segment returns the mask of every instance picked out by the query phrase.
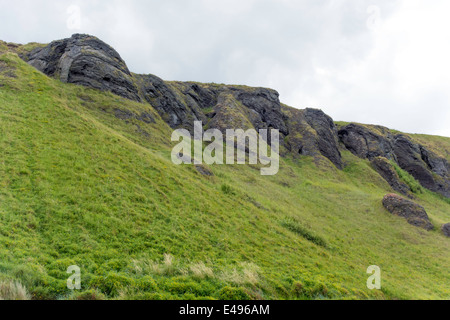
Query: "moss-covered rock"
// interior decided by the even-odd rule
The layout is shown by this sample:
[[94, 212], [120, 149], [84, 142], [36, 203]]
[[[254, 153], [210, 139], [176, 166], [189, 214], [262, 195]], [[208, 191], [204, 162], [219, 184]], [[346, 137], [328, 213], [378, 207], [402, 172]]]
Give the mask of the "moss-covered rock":
[[444, 224], [442, 227], [442, 231], [443, 233], [446, 237], [450, 237], [450, 223], [446, 223], [448, 224]]
[[434, 192], [436, 192], [446, 197], [450, 197], [450, 167], [446, 159], [439, 156], [422, 145], [414, 141], [408, 136], [404, 134], [395, 134], [390, 130], [386, 128], [378, 126], [368, 126], [356, 124], [349, 124], [340, 129], [338, 133], [340, 140], [347, 149], [360, 158], [372, 160], [378, 157], [383, 157], [389, 160], [395, 161], [399, 167], [407, 172], [417, 180], [424, 187]]
[[405, 199], [395, 194], [389, 194], [384, 197], [383, 202], [384, 207], [391, 213], [398, 216], [405, 218], [409, 224], [422, 228], [429, 231], [434, 229], [433, 225], [430, 221], [428, 215], [423, 207], [410, 200]]
[[383, 157], [375, 157], [371, 162], [372, 166], [389, 184], [394, 190], [403, 194], [404, 195], [410, 196], [411, 189], [404, 183], [401, 180], [394, 167], [389, 160]]
[[310, 156], [317, 160], [324, 158], [329, 159], [337, 168], [342, 169], [342, 163], [341, 154], [338, 147], [337, 130], [335, 125], [331, 118], [320, 110], [311, 109], [299, 110], [287, 106], [283, 106], [283, 112], [287, 115], [289, 134], [286, 139], [286, 148], [294, 155], [298, 154], [306, 156]]
[[35, 48], [30, 54], [23, 57], [27, 62], [41, 71], [50, 76], [58, 77], [61, 81], [71, 83], [79, 84], [106, 91], [110, 91], [120, 96], [136, 101], [140, 101], [137, 88], [133, 82], [132, 76], [125, 63], [117, 52], [111, 47], [102, 41], [95, 37], [87, 35], [75, 34], [71, 38], [55, 41], [43, 48], [39, 47]]

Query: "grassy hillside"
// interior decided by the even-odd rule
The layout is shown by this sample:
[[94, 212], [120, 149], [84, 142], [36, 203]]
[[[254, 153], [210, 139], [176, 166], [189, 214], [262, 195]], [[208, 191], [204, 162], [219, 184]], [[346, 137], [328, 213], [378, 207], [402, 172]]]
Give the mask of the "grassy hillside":
[[[203, 176], [192, 166], [174, 166], [170, 159], [170, 130], [150, 105], [131, 102], [110, 94], [60, 82], [49, 78], [29, 66], [11, 52], [0, 56], [0, 225], [0, 282], [19, 281], [34, 299], [348, 299], [450, 299], [450, 241], [437, 230], [427, 233], [384, 211], [381, 201], [383, 195], [392, 191], [387, 183], [364, 161], [347, 152], [343, 154], [346, 168], [340, 171], [331, 166], [318, 168], [309, 157], [282, 160], [280, 173], [272, 177], [262, 177], [257, 166], [211, 166], [214, 177]], [[450, 202], [422, 189], [416, 196], [436, 226], [450, 222]], [[382, 291], [369, 291], [366, 286], [366, 268], [376, 264], [382, 268]], [[82, 273], [82, 290], [73, 292], [66, 288], [67, 267], [78, 264]], [[450, 138], [430, 138], [430, 142], [450, 146]], [[150, 114], [155, 123], [138, 120], [141, 113]], [[420, 135], [421, 141], [428, 141], [429, 137]]]

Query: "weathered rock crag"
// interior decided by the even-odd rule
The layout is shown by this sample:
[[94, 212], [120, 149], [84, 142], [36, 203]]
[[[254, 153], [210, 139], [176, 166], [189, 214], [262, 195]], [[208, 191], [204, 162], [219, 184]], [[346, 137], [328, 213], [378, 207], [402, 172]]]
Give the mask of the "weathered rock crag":
[[435, 229], [432, 223], [431, 223], [427, 214], [424, 208], [410, 200], [405, 199], [395, 194], [389, 194], [384, 197], [383, 202], [384, 207], [391, 213], [398, 216], [405, 218], [409, 224], [413, 225], [417, 227], [422, 228], [428, 231]]
[[446, 224], [445, 223], [442, 227], [442, 231], [445, 236], [450, 238], [450, 223]]
[[90, 87], [97, 89], [110, 91], [115, 94], [136, 101], [140, 101], [137, 88], [134, 84], [132, 76], [125, 63], [117, 52], [111, 47], [102, 41], [93, 36], [76, 34], [70, 38], [56, 41], [43, 48], [38, 48], [34, 50], [27, 56], [28, 62], [30, 64], [47, 75], [56, 77], [64, 82], [84, 85]]
[[[344, 167], [340, 151], [347, 149], [359, 157], [370, 160], [375, 170], [398, 192], [409, 196], [409, 188], [399, 178], [390, 161], [409, 173], [425, 187], [446, 197], [450, 197], [450, 167], [446, 159], [440, 157], [425, 147], [413, 141], [406, 135], [396, 134], [384, 127], [353, 124], [346, 125], [338, 130], [333, 120], [320, 110], [312, 109], [299, 110], [280, 104], [279, 93], [272, 89], [214, 84], [205, 84], [190, 82], [167, 82], [153, 75], [139, 75], [131, 73], [117, 51], [99, 39], [89, 35], [75, 34], [71, 38], [55, 41], [46, 46], [39, 45], [29, 53], [21, 54], [22, 59], [46, 74], [66, 82], [111, 92], [124, 98], [140, 102], [148, 102], [156, 109], [163, 120], [173, 128], [184, 128], [192, 131], [194, 121], [202, 121], [205, 129], [215, 128], [223, 132], [227, 129], [279, 129], [281, 137], [282, 153], [289, 153], [295, 156], [310, 156], [319, 161], [328, 161], [339, 169]], [[117, 117], [127, 119], [133, 116], [120, 109]], [[149, 117], [145, 117], [145, 121], [154, 121]]]
[[371, 162], [372, 166], [389, 184], [394, 190], [401, 193], [406, 196], [411, 197], [411, 191], [410, 187], [403, 183], [392, 165], [387, 158], [381, 157], [375, 157]]
[[337, 135], [337, 129], [332, 119], [320, 110], [310, 109], [300, 110], [284, 106], [283, 110], [286, 114], [288, 118], [288, 126], [290, 134], [287, 138], [287, 142], [286, 147], [291, 153], [309, 156], [316, 158], [320, 155], [330, 160], [337, 168], [342, 169], [343, 165]]
[[[424, 187], [434, 192], [436, 192], [446, 197], [450, 197], [450, 167], [447, 161], [443, 158], [439, 157], [425, 147], [419, 144], [414, 142], [407, 136], [402, 134], [393, 134], [387, 128], [375, 126], [370, 129], [363, 125], [351, 124], [340, 129], [338, 133], [340, 140], [346, 148], [360, 158], [372, 160], [378, 157], [383, 157], [397, 163], [399, 167], [413, 176]], [[400, 188], [398, 191], [403, 192]]]

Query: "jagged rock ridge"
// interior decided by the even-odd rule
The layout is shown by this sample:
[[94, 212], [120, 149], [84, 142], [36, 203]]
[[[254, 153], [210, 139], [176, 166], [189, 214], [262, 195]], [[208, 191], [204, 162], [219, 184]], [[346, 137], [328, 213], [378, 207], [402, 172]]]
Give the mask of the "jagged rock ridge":
[[132, 76], [125, 63], [117, 52], [111, 47], [102, 41], [92, 36], [76, 34], [71, 37], [72, 38], [55, 41], [43, 48], [38, 48], [32, 51], [28, 57], [28, 63], [44, 73], [50, 76], [58, 77], [61, 81], [71, 83], [83, 85], [97, 89], [110, 91], [116, 94], [132, 100], [140, 101], [137, 88], [134, 83]]
[[282, 147], [293, 156], [311, 156], [318, 160], [327, 159], [339, 169], [343, 168], [341, 150], [348, 150], [360, 157], [372, 161], [373, 168], [396, 190], [408, 196], [409, 188], [400, 181], [389, 161], [396, 163], [421, 183], [424, 187], [450, 198], [450, 167], [447, 161], [401, 134], [394, 134], [385, 127], [368, 128], [354, 123], [338, 130], [333, 120], [322, 111], [313, 109], [299, 110], [281, 104], [278, 93], [272, 89], [187, 82], [167, 82], [153, 75], [142, 75], [132, 74], [118, 53], [111, 47], [97, 38], [89, 35], [74, 34], [71, 38], [55, 41], [44, 47], [38, 47], [28, 54], [21, 56], [24, 60], [49, 76], [55, 77], [64, 82], [73, 83], [111, 92], [128, 99], [140, 102], [146, 101], [156, 109], [164, 121], [173, 128], [184, 128], [192, 130], [194, 121], [203, 121], [205, 128], [216, 128], [222, 131], [229, 128], [250, 129], [267, 129], [274, 128], [280, 130]]
[[[450, 167], [447, 161], [443, 158], [439, 157], [425, 147], [413, 141], [404, 134], [392, 134], [387, 128], [377, 127], [371, 130], [365, 126], [354, 124], [350, 124], [341, 129], [338, 133], [340, 139], [346, 148], [359, 157], [373, 161], [378, 157], [383, 157], [393, 161], [420, 182], [422, 186], [430, 190], [441, 194], [446, 197], [450, 197]], [[398, 191], [404, 192], [404, 188], [400, 186]]]

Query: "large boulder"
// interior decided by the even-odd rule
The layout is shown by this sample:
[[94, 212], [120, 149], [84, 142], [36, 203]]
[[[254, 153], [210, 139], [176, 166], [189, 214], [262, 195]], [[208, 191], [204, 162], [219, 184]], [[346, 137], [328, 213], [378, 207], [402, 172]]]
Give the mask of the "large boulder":
[[410, 200], [404, 198], [395, 194], [389, 194], [384, 197], [383, 202], [384, 207], [391, 213], [398, 216], [405, 218], [409, 224], [413, 225], [417, 227], [422, 228], [429, 231], [434, 229], [433, 225], [430, 221], [425, 209], [421, 206]]
[[450, 237], [450, 223], [446, 224], [442, 226], [442, 230], [443, 234], [447, 237]]
[[140, 101], [138, 90], [133, 81], [133, 78], [125, 63], [117, 52], [111, 47], [97, 38], [89, 35], [75, 34], [71, 38], [55, 41], [42, 48], [37, 48], [30, 53], [27, 57], [27, 62], [49, 76], [57, 77], [64, 82], [78, 84], [101, 90], [108, 91], [131, 100]]

